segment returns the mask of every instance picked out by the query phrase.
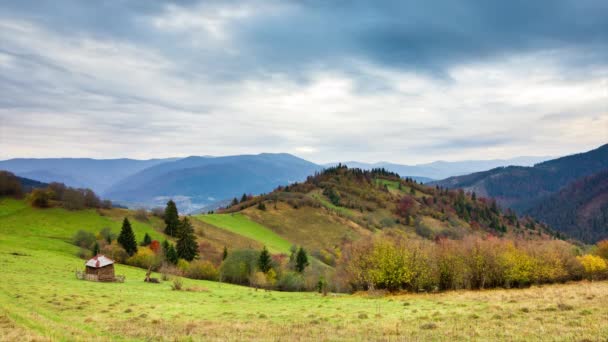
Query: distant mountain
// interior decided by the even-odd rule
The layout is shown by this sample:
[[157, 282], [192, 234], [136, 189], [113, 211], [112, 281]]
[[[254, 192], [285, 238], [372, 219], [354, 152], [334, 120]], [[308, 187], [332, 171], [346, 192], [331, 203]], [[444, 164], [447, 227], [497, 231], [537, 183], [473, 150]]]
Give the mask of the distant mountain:
[[163, 205], [170, 198], [176, 200], [181, 211], [192, 212], [197, 211], [219, 201], [235, 197], [239, 197], [244, 193], [258, 194], [271, 191], [277, 186], [305, 180], [309, 176], [322, 169], [320, 166], [289, 154], [265, 154], [218, 157], [190, 157], [153, 166], [127, 177], [113, 186], [104, 193], [105, 197], [121, 202], [144, 206]]
[[[450, 162], [446, 161], [436, 161], [431, 163], [412, 165], [405, 165], [386, 162], [370, 163], [365, 163], [354, 161], [341, 162], [350, 167], [368, 170], [375, 168], [384, 168], [389, 171], [398, 173], [401, 177], [409, 177], [415, 179], [416, 181], [425, 183], [434, 180], [443, 179], [454, 176], [463, 175], [475, 172], [492, 169], [497, 167], [514, 165], [519, 166], [531, 166], [537, 163], [550, 159], [550, 157], [516, 157], [518, 158], [506, 159], [482, 160], [474, 160]], [[339, 163], [330, 163], [325, 166], [334, 166]]]
[[19, 181], [24, 192], [29, 192], [33, 189], [40, 188], [46, 188], [48, 185], [48, 183], [41, 182], [39, 181], [21, 177], [17, 177]]
[[573, 237], [589, 243], [608, 238], [608, 169], [573, 182], [558, 192], [550, 196], [525, 212], [530, 215], [549, 224], [555, 229], [563, 232]]
[[11, 171], [18, 176], [38, 180], [44, 182], [60, 182], [73, 187], [83, 187], [90, 188], [96, 192], [101, 194], [110, 186], [120, 180], [143, 169], [166, 162], [176, 160], [175, 158], [171, 159], [158, 159], [144, 160], [122, 159], [100, 159], [78, 158], [62, 158], [28, 159], [20, 158], [0, 161], [0, 169]]
[[531, 167], [503, 167], [462, 176], [453, 177], [440, 181], [434, 182], [430, 184], [451, 188], [462, 188], [476, 193], [481, 196], [495, 198], [503, 206], [511, 207], [519, 212], [523, 212], [535, 206], [546, 197], [557, 192], [561, 189], [577, 179], [597, 173], [608, 168], [608, 143], [592, 151], [568, 156], [544, 162]]

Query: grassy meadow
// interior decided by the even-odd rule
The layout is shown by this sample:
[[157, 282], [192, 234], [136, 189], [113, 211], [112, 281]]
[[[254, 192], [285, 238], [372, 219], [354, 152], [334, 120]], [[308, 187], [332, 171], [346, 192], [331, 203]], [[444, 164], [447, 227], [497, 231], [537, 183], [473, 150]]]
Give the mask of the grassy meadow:
[[271, 230], [249, 219], [245, 216], [239, 213], [235, 214], [213, 214], [197, 215], [196, 218], [201, 220], [216, 227], [224, 229], [256, 241], [266, 245], [270, 252], [275, 253], [289, 253], [289, 249], [292, 244]]
[[[258, 290], [229, 284], [184, 279], [184, 291], [171, 291], [171, 280], [153, 284], [143, 282], [145, 270], [117, 264], [116, 273], [127, 276], [125, 283], [100, 283], [77, 280], [73, 272], [83, 269], [84, 261], [76, 257], [78, 249], [69, 242], [73, 233], [80, 229], [97, 232], [106, 225], [117, 232], [123, 215], [130, 213], [116, 209], [98, 212], [94, 210], [71, 212], [60, 209], [32, 209], [20, 201], [1, 199], [0, 206], [0, 341], [32, 340], [36, 341], [153, 340], [455, 340], [521, 340], [604, 341], [608, 336], [608, 282], [587, 282], [509, 290], [463, 291], [434, 294], [412, 294], [386, 295], [382, 293], [322, 296], [316, 293], [290, 293]], [[162, 222], [152, 219], [148, 222], [132, 221], [137, 236], [141, 237], [146, 232], [155, 237], [161, 237]], [[254, 230], [250, 232], [252, 239], [262, 232]], [[273, 240], [277, 248], [285, 248], [284, 244]], [[246, 219], [235, 214], [234, 220]], [[270, 247], [272, 241], [263, 241]]]

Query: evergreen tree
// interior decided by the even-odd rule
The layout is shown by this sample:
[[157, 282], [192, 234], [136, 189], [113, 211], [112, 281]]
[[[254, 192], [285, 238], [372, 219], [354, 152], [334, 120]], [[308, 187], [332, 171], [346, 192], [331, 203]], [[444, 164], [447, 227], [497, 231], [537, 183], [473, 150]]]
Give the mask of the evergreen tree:
[[176, 250], [173, 244], [168, 244], [167, 250], [165, 254], [165, 257], [166, 261], [172, 264], [177, 264], [178, 260], [178, 255]]
[[152, 240], [148, 233], [146, 233], [143, 240], [141, 244], [141, 246], [149, 246], [151, 244]]
[[94, 246], [93, 247], [93, 256], [95, 256], [99, 254], [100, 252], [100, 248], [98, 242], [95, 242]]
[[263, 211], [267, 210], [266, 209], [265, 203], [262, 201], [261, 200], [258, 204], [257, 209]]
[[193, 227], [188, 218], [189, 217], [184, 217], [180, 224], [179, 234], [176, 246], [177, 254], [179, 258], [182, 258], [188, 261], [192, 261], [196, 257], [198, 253], [198, 247], [197, 245]]
[[309, 265], [307, 254], [305, 250], [301, 247], [300, 247], [297, 253], [296, 258], [296, 263], [295, 267], [297, 272], [302, 273], [307, 266]]
[[226, 246], [224, 246], [222, 258], [222, 260], [225, 260], [226, 259], [228, 255], [228, 251]]
[[124, 218], [121, 231], [119, 236], [117, 240], [120, 245], [124, 248], [127, 253], [131, 256], [137, 252], [137, 244], [135, 236], [130, 223], [128, 219]]
[[231, 206], [235, 206], [239, 204], [239, 203], [236, 197], [234, 198], [233, 199], [231, 203]]
[[416, 191], [415, 188], [412, 187], [410, 190], [410, 194], [412, 195], [416, 195]]
[[178, 231], [180, 223], [179, 220], [178, 211], [175, 202], [169, 199], [166, 206], [164, 216], [164, 220], [166, 224], [165, 230], [165, 234], [173, 237], [177, 236]]
[[246, 202], [248, 199], [248, 197], [244, 192], [241, 198], [240, 203]]
[[258, 267], [261, 272], [266, 273], [271, 269], [271, 256], [266, 246], [264, 246], [260, 254], [258, 261]]

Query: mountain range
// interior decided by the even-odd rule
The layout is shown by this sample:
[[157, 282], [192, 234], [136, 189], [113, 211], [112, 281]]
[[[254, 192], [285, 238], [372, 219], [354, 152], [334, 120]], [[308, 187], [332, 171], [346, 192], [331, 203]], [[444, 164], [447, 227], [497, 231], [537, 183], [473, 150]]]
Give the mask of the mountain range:
[[[256, 155], [242, 155], [221, 157], [203, 156], [144, 160], [120, 159], [62, 158], [28, 159], [20, 158], [0, 161], [0, 170], [7, 170], [21, 177], [46, 182], [60, 182], [73, 187], [89, 188], [106, 198], [123, 205], [134, 207], [151, 207], [164, 204], [169, 197], [175, 199], [183, 212], [194, 212], [224, 204], [232, 198], [246, 193], [257, 194], [271, 191], [277, 186], [305, 180], [308, 176], [333, 164], [319, 165], [288, 154], [263, 154]], [[432, 163], [415, 165], [406, 165], [384, 162], [377, 163], [347, 162], [348, 166], [362, 169], [383, 168], [414, 179], [419, 182], [427, 182], [435, 179], [488, 169], [500, 165], [528, 165], [546, 159], [542, 157], [521, 157], [507, 160], [476, 160], [456, 162], [437, 161]]]
[[432, 182], [431, 185], [449, 188], [459, 188], [476, 193], [478, 196], [495, 198], [501, 206], [511, 208], [521, 214], [530, 214], [553, 225], [557, 229], [588, 242], [593, 242], [603, 238], [608, 238], [608, 230], [605, 218], [607, 210], [605, 185], [606, 171], [608, 167], [608, 143], [593, 150], [543, 162], [531, 167], [508, 166], [462, 176], [451, 177], [441, 181]]
[[[517, 166], [532, 166], [543, 161], [551, 159], [551, 157], [537, 157], [524, 156], [508, 159], [478, 160], [452, 161], [437, 161], [423, 164], [409, 165], [399, 164], [387, 162], [367, 163], [353, 161], [341, 162], [351, 168], [360, 168], [364, 170], [370, 170], [374, 168], [384, 168], [388, 170], [424, 183], [436, 180], [444, 179], [449, 177], [468, 174], [470, 173], [492, 169], [497, 167], [514, 165]], [[329, 163], [324, 166], [334, 166], [339, 163]]]

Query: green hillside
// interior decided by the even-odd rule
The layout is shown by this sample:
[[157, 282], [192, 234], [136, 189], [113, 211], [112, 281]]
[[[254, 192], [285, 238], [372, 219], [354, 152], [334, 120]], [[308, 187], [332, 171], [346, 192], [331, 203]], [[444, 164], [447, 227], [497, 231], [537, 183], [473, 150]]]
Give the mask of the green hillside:
[[241, 214], [209, 214], [205, 215], [197, 215], [196, 218], [214, 226], [225, 229], [237, 234], [256, 241], [267, 246], [272, 253], [289, 253], [289, 249], [292, 244], [271, 230], [249, 219], [245, 216]]
[[[107, 225], [117, 232], [122, 216], [133, 216], [133, 212], [118, 209], [71, 211], [57, 208], [33, 210], [22, 201], [0, 198], [0, 269], [2, 273], [0, 284], [0, 341], [19, 341], [164, 340], [285, 340], [297, 337], [303, 340], [345, 340], [357, 336], [363, 340], [390, 339], [420, 339], [424, 340], [467, 339], [473, 336], [481, 340], [509, 339], [514, 340], [542, 340], [547, 331], [552, 331], [557, 340], [592, 340], [608, 334], [608, 326], [598, 323], [604, 318], [608, 301], [608, 284], [604, 282], [587, 283], [582, 291], [579, 285], [559, 285], [516, 291], [497, 290], [465, 293], [459, 292], [430, 295], [413, 294], [378, 297], [363, 295], [332, 295], [325, 297], [316, 293], [295, 293], [255, 290], [251, 288], [221, 283], [184, 279], [184, 291], [171, 291], [171, 280], [153, 284], [143, 282], [145, 270], [122, 265], [116, 265], [116, 273], [127, 276], [125, 283], [100, 283], [77, 280], [73, 271], [83, 269], [83, 261], [75, 256], [78, 248], [69, 242], [74, 233], [81, 229], [96, 232]], [[150, 223], [137, 222], [133, 217], [132, 222], [137, 236], [147, 233], [160, 238], [161, 221], [150, 217]], [[215, 238], [221, 234], [205, 227], [206, 232]], [[537, 328], [542, 322], [543, 330]]]
[[96, 234], [102, 229], [108, 227], [118, 235], [124, 217], [129, 217], [137, 238], [141, 239], [147, 232], [153, 239], [164, 240], [163, 234], [159, 232], [163, 224], [158, 218], [149, 218], [149, 222], [139, 222], [134, 217], [133, 212], [124, 209], [98, 210], [90, 209], [75, 211], [70, 211], [60, 208], [33, 208], [22, 201], [8, 198], [0, 199], [0, 218], [1, 222], [0, 241], [9, 241], [13, 244], [28, 248], [35, 247], [45, 250], [54, 250], [68, 254], [75, 254], [78, 248], [71, 243], [72, 238], [79, 229]]
[[555, 235], [550, 229], [530, 219], [518, 217], [513, 213], [501, 211], [492, 200], [480, 198], [471, 193], [426, 186], [384, 170], [365, 171], [338, 166], [309, 177], [305, 182], [278, 188], [271, 193], [256, 197], [222, 210], [223, 216], [213, 215], [199, 216], [205, 221], [260, 241], [266, 241], [275, 237], [258, 226], [252, 231], [246, 217], [264, 227], [287, 241], [305, 246], [318, 258], [331, 266], [340, 255], [339, 248], [346, 243], [376, 235], [381, 232], [389, 232], [409, 237], [420, 237], [428, 239], [445, 238], [460, 239], [469, 235], [492, 235], [510, 238], [531, 239], [552, 239]]

